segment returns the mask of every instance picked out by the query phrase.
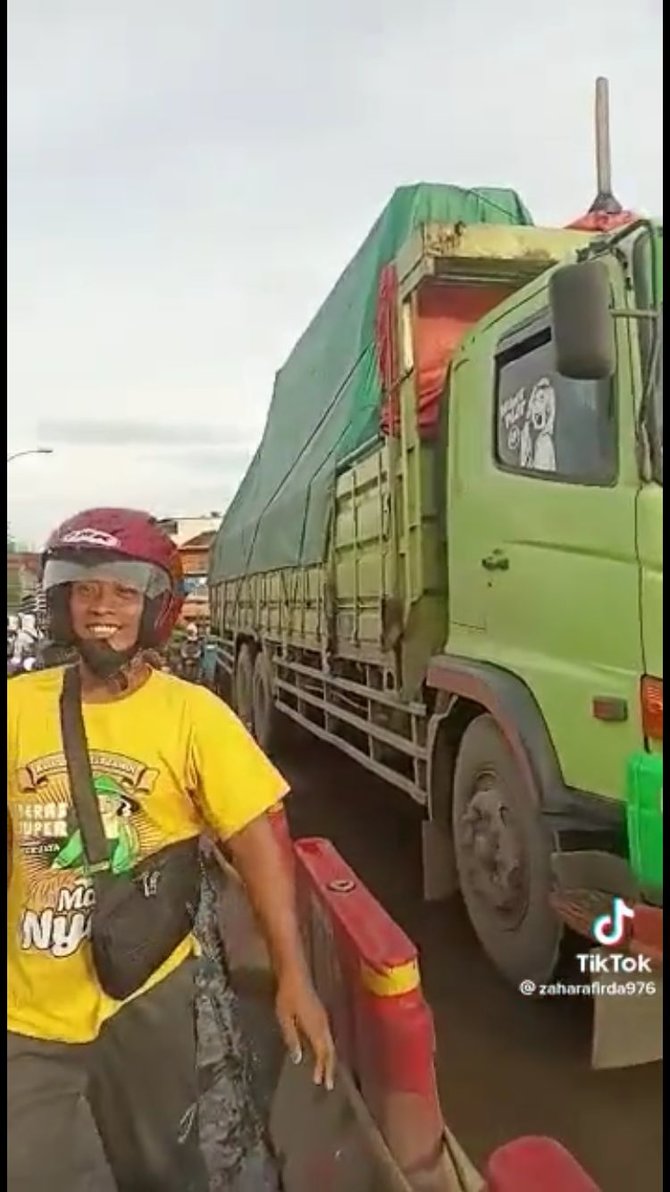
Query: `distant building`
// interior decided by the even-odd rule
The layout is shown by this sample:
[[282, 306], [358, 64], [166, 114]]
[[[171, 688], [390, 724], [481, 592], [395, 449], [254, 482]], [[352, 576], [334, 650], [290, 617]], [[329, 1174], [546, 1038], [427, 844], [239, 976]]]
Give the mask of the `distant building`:
[[213, 513], [208, 516], [161, 519], [160, 524], [176, 544], [180, 552], [184, 574], [186, 597], [182, 614], [183, 621], [196, 621], [204, 624], [209, 622], [209, 606], [208, 575], [210, 550], [221, 521], [221, 514]]
[[218, 530], [222, 517], [220, 513], [215, 512], [210, 514], [197, 517], [177, 517], [160, 519], [159, 524], [170, 536], [177, 546], [181, 548], [186, 542], [195, 538], [201, 534], [210, 532], [214, 533]]
[[7, 611], [11, 613], [22, 611], [31, 612], [35, 611], [34, 603], [36, 602], [40, 586], [40, 554], [21, 550], [7, 553]]

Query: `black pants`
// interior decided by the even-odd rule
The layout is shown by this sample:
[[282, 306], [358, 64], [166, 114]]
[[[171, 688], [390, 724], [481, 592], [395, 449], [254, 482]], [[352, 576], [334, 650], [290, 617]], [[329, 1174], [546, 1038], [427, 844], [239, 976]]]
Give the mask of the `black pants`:
[[8, 1192], [77, 1192], [81, 1189], [102, 1190], [104, 1181], [91, 1170], [91, 1157], [100, 1148], [96, 1130], [119, 1192], [205, 1192], [209, 1185], [199, 1147], [197, 1120], [198, 1086], [197, 1082], [193, 961], [188, 961], [156, 987], [127, 1006], [106, 1023], [97, 1041], [82, 1045], [51, 1043], [8, 1033]]

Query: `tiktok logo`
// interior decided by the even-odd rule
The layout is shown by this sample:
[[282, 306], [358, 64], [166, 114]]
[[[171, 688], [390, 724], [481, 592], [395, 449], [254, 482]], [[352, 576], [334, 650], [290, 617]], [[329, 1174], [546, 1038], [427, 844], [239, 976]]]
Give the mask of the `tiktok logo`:
[[620, 943], [624, 937], [624, 920], [633, 919], [635, 913], [621, 897], [614, 897], [612, 905], [612, 915], [602, 915], [595, 919], [592, 928], [593, 934], [598, 943], [604, 946], [614, 946]]

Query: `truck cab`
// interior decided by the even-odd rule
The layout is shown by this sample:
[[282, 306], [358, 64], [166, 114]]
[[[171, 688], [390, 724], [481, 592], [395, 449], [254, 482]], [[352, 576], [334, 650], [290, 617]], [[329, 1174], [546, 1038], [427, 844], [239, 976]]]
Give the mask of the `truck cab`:
[[[578, 250], [575, 261], [558, 266], [514, 294], [479, 321], [454, 358], [448, 398], [447, 467], [449, 625], [444, 650], [429, 667], [429, 683], [440, 693], [464, 692], [465, 674], [476, 710], [458, 743], [450, 816], [459, 882], [473, 924], [492, 959], [511, 979], [520, 980], [524, 966], [537, 981], [550, 975], [558, 955], [560, 918], [588, 934], [597, 913], [607, 913], [613, 895], [662, 906], [662, 785], [663, 675], [662, 660], [663, 317], [660, 226], [641, 220]], [[555, 880], [569, 896], [553, 895], [556, 924], [542, 911]]]
[[551, 735], [567, 787], [621, 803], [627, 757], [647, 744], [654, 749], [646, 707], [662, 676], [662, 309], [650, 269], [660, 231], [643, 224], [583, 251], [584, 264], [595, 262], [607, 277], [614, 317], [607, 310], [608, 360], [580, 360], [557, 360], [552, 293], [564, 273], [572, 275], [576, 291], [569, 294], [573, 324], [585, 271], [578, 263], [545, 275], [494, 310], [466, 340], [454, 364], [449, 402], [450, 422], [447, 486], [450, 619], [447, 652], [491, 662], [520, 677], [532, 692]]

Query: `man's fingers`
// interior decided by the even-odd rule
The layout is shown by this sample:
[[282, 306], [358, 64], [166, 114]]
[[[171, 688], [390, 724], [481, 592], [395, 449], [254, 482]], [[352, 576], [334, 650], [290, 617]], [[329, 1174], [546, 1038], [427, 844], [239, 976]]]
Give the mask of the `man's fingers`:
[[291, 1059], [296, 1063], [300, 1063], [302, 1058], [302, 1038], [307, 1043], [314, 1057], [313, 1080], [315, 1085], [324, 1085], [329, 1091], [334, 1088], [335, 1048], [327, 1016], [318, 999], [309, 986], [304, 989], [299, 986], [297, 998], [294, 991], [289, 985], [288, 994], [280, 988], [276, 1005], [277, 1016], [282, 1035]]
[[328, 1032], [324, 1072], [325, 1076], [325, 1086], [328, 1091], [333, 1091], [334, 1084], [336, 1060], [334, 1043], [332, 1037]]
[[325, 1066], [325, 1055], [321, 1048], [316, 1053], [313, 1075], [313, 1083], [320, 1086], [323, 1082]]
[[302, 1056], [302, 1049], [299, 1035], [295, 1021], [292, 1015], [278, 1011], [278, 1019], [281, 1032], [288, 1052], [293, 1063], [297, 1064], [301, 1062]]
[[328, 1091], [332, 1090], [334, 1086], [335, 1056], [334, 1044], [329, 1029], [326, 1027], [313, 1044], [315, 1056], [315, 1062], [313, 1078], [315, 1084], [325, 1086]]

